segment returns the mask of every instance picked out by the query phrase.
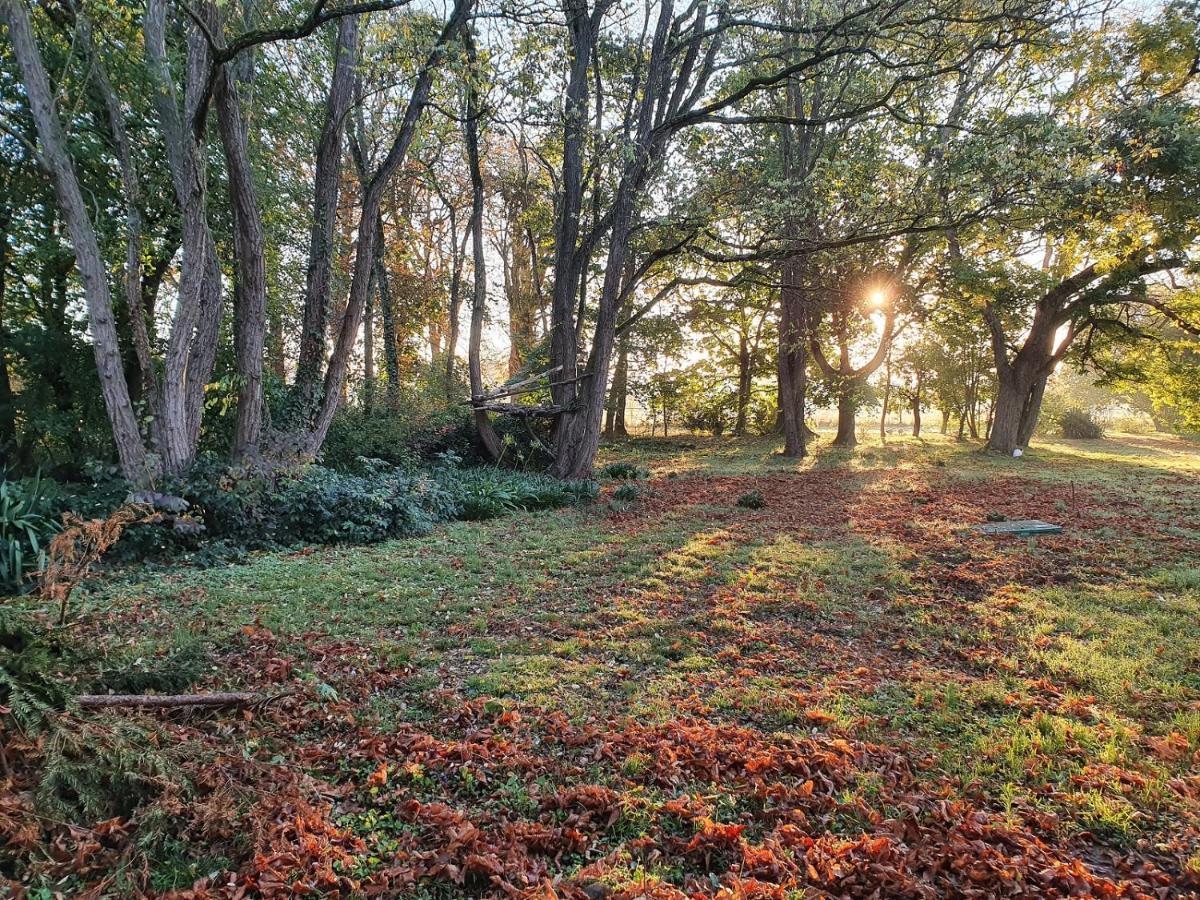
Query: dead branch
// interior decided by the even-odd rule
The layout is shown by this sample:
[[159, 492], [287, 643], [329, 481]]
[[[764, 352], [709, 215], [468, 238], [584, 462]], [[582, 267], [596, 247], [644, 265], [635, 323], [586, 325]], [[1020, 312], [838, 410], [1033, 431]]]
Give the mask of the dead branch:
[[168, 695], [149, 695], [145, 694], [125, 695], [116, 694], [108, 695], [82, 695], [76, 698], [79, 706], [88, 709], [97, 709], [123, 707], [165, 708], [237, 706], [255, 705], [270, 699], [262, 695], [246, 692], [225, 692], [223, 693]]

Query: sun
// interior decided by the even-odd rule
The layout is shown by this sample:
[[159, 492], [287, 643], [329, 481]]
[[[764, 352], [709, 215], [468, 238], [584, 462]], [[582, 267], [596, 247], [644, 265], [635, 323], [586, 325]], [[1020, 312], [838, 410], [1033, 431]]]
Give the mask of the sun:
[[874, 309], [882, 309], [887, 303], [889, 298], [887, 291], [881, 288], [876, 288], [868, 292], [866, 299], [869, 306]]

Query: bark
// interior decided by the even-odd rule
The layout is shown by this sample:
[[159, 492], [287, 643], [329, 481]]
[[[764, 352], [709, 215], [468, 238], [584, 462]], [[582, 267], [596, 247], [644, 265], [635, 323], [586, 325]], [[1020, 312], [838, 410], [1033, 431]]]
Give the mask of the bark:
[[459, 249], [455, 210], [451, 201], [447, 206], [449, 212], [451, 255], [451, 277], [445, 347], [445, 366], [447, 391], [453, 391], [453, 382], [460, 327], [462, 274], [467, 240], [474, 226], [474, 211], [472, 210], [471, 226], [463, 236], [463, 247]]
[[368, 413], [372, 410], [374, 402], [375, 380], [374, 320], [375, 314], [374, 306], [378, 291], [378, 266], [373, 267], [372, 286], [368, 292], [363, 324], [363, 375], [364, 379], [363, 390], [363, 409]]
[[214, 99], [217, 111], [221, 141], [227, 167], [236, 262], [234, 336], [238, 383], [237, 417], [231, 455], [235, 461], [243, 462], [258, 455], [263, 423], [263, 383], [262, 376], [267, 313], [264, 235], [257, 192], [249, 157], [247, 132], [242, 116], [237, 84], [227, 66], [217, 74]]
[[382, 216], [378, 215], [376, 221], [376, 227], [378, 247], [375, 257], [375, 274], [381, 314], [382, 336], [384, 347], [384, 358], [387, 381], [386, 397], [389, 406], [395, 408], [398, 402], [399, 380], [399, 358], [393, 306], [392, 305], [387, 267]]
[[14, 398], [8, 364], [8, 331], [6, 319], [7, 268], [10, 249], [9, 229], [11, 224], [12, 210], [10, 206], [6, 205], [0, 208], [0, 449], [4, 449], [16, 439], [15, 412], [13, 402]]
[[751, 355], [747, 336], [743, 334], [739, 339], [737, 362], [738, 367], [737, 380], [738, 385], [737, 390], [735, 423], [733, 431], [734, 435], [741, 436], [745, 434], [747, 427], [747, 417], [751, 391]]
[[220, 267], [207, 217], [206, 144], [201, 133], [191, 126], [201, 124], [196, 113], [206, 101], [204, 94], [211, 67], [211, 53], [204, 37], [194, 25], [188, 28], [184, 99], [181, 112], [166, 47], [167, 0], [148, 0], [144, 25], [148, 71], [153, 83], [152, 93], [180, 214], [182, 259], [175, 314], [167, 344], [156, 425], [158, 448], [167, 472], [178, 473], [186, 469], [194, 458], [199, 432], [205, 385], [209, 382], [216, 354], [223, 303]]
[[314, 174], [312, 214], [301, 339], [295, 382], [295, 391], [305, 418], [317, 408], [326, 355], [326, 339], [332, 302], [332, 269], [335, 245], [334, 241], [346, 119], [353, 100], [359, 36], [358, 16], [349, 15], [339, 19], [335, 50], [335, 60], [322, 130], [317, 149]]
[[[911, 410], [913, 415], [912, 434], [915, 437], [920, 437], [922, 422], [921, 418], [922, 406], [922, 378], [920, 373], [917, 373], [914, 390], [911, 403]], [[942, 422], [945, 424], [945, 417]]]
[[0, 0], [0, 19], [7, 27], [9, 40], [19, 66], [41, 147], [40, 160], [50, 176], [74, 248], [76, 263], [83, 285], [95, 358], [102, 394], [108, 414], [123, 474], [132, 482], [143, 484], [152, 476], [125, 378], [105, 266], [77, 177], [41, 55], [36, 45], [28, 10], [22, 0]]
[[152, 356], [147, 315], [144, 302], [142, 270], [142, 245], [144, 229], [139, 175], [129, 139], [120, 102], [111, 84], [101, 56], [96, 51], [91, 23], [84, 15], [76, 13], [77, 32], [89, 62], [92, 84], [106, 113], [106, 123], [119, 169], [125, 210], [126, 252], [123, 283], [134, 352], [138, 368], [139, 392], [149, 405], [152, 418], [156, 414], [157, 380]]
[[1027, 398], [1022, 413], [1021, 421], [1018, 431], [1018, 441], [1020, 446], [1027, 447], [1032, 438], [1037, 426], [1048, 377], [1048, 373], [1042, 375], [1035, 380]]
[[849, 449], [857, 446], [856, 423], [856, 415], [858, 403], [858, 391], [859, 385], [857, 381], [846, 381], [841, 387], [838, 397], [838, 413], [837, 432], [831, 446]]
[[618, 342], [617, 359], [609, 395], [609, 404], [605, 426], [605, 436], [609, 438], [628, 438], [626, 418], [628, 387], [628, 338], [622, 335]]
[[879, 429], [881, 443], [886, 443], [886, 418], [891, 398], [891, 357], [889, 352], [885, 366], [884, 388], [883, 393]]
[[[469, 80], [466, 93], [466, 113], [463, 127], [472, 189], [472, 201], [470, 226], [474, 283], [472, 301], [468, 355], [471, 397], [480, 397], [484, 394], [481, 363], [482, 330], [486, 311], [486, 271], [483, 228], [484, 186], [480, 164], [478, 133], [479, 105], [474, 80]], [[475, 408], [474, 417], [481, 444], [488, 458], [496, 462], [501, 456], [501, 446], [486, 409]], [[475, 63], [475, 49], [468, 32], [465, 39], [469, 59], [473, 67]], [[451, 336], [457, 335], [456, 325], [452, 321]], [[451, 358], [454, 350], [452, 345], [450, 351]], [[448, 375], [453, 373], [448, 365]]]
[[781, 313], [779, 327], [779, 348], [777, 360], [777, 376], [779, 391], [779, 415], [784, 438], [783, 456], [795, 458], [806, 457], [808, 436], [805, 424], [808, 356], [805, 302], [799, 287], [799, 261], [788, 261], [783, 270], [783, 286], [781, 290]]
[[[589, 62], [598, 39], [600, 16], [590, 12], [583, 0], [568, 0], [565, 4], [571, 53], [564, 103], [563, 156], [561, 167], [561, 199], [558, 204], [554, 233], [555, 255], [551, 306], [550, 355], [552, 367], [557, 367], [560, 379], [566, 384], [550, 389], [554, 404], [567, 407], [575, 403], [578, 389], [578, 342], [575, 320], [575, 304], [579, 291], [582, 255], [579, 245], [581, 208], [584, 183], [584, 145], [586, 136]], [[560, 435], [568, 424], [565, 418], [560, 418], [555, 427], [556, 457], [559, 453]]]
[[120, 695], [116, 694], [102, 695], [82, 695], [75, 698], [78, 705], [85, 709], [103, 709], [125, 707], [162, 708], [235, 706], [249, 705], [266, 699], [263, 695], [245, 692], [227, 692], [223, 693], [181, 695]]

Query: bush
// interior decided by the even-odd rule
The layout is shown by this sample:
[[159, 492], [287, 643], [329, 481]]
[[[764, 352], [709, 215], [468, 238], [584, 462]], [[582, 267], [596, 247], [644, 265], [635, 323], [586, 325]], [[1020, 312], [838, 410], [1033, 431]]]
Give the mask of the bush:
[[767, 505], [765, 499], [760, 491], [750, 491], [740, 496], [737, 501], [737, 506], [748, 509], [757, 510], [764, 508]]
[[0, 480], [0, 594], [21, 592], [31, 587], [31, 576], [44, 568], [46, 545], [60, 528], [52, 515], [50, 502], [44, 492], [40, 477], [28, 483], [4, 478]]
[[1062, 436], [1069, 439], [1098, 439], [1103, 437], [1103, 428], [1091, 415], [1088, 411], [1077, 408], [1071, 408], [1062, 413], [1059, 421], [1059, 425]]
[[549, 477], [489, 468], [447, 468], [440, 476], [443, 486], [458, 503], [458, 518], [474, 521], [489, 519], [512, 512], [556, 508], [591, 501], [597, 494], [595, 483], [584, 481], [574, 482], [557, 480]]
[[621, 480], [636, 480], [649, 478], [649, 470], [629, 462], [616, 462], [605, 466], [599, 471], [602, 477]]

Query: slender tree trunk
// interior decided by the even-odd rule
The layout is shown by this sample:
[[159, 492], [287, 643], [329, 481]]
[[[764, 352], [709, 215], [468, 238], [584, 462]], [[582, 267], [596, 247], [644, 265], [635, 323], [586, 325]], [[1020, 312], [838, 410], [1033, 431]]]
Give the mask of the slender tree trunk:
[[144, 305], [142, 274], [142, 244], [144, 225], [141, 204], [140, 181], [120, 102], [111, 84], [101, 56], [96, 51], [91, 21], [78, 10], [76, 16], [77, 32], [89, 61], [92, 83], [105, 109], [107, 125], [120, 172], [125, 213], [126, 255], [124, 274], [124, 288], [138, 376], [137, 392], [148, 404], [152, 418], [156, 415], [157, 381], [152, 357], [149, 333], [149, 322]]
[[378, 267], [374, 267], [374, 273], [372, 287], [368, 292], [364, 314], [363, 327], [363, 374], [364, 378], [363, 389], [363, 410], [369, 414], [373, 409], [375, 389], [375, 349], [374, 332], [375, 302], [378, 292]]
[[738, 366], [738, 385], [735, 422], [733, 433], [738, 436], [744, 435], [747, 428], [747, 418], [751, 389], [751, 358], [747, 336], [741, 335], [739, 341]]
[[[472, 397], [481, 396], [484, 392], [481, 362], [482, 329], [486, 312], [487, 280], [484, 250], [483, 218], [484, 208], [484, 186], [479, 157], [478, 120], [480, 114], [474, 81], [469, 81], [466, 93], [466, 113], [463, 128], [472, 188], [472, 204], [470, 225], [474, 282], [472, 301], [469, 343], [469, 374]], [[494, 461], [500, 458], [501, 446], [486, 410], [476, 409], [474, 415], [480, 441], [486, 455]], [[475, 61], [475, 49], [474, 44], [469, 35], [465, 39], [469, 58], [473, 68]], [[457, 330], [452, 324], [452, 334]]]
[[399, 401], [399, 363], [396, 330], [387, 269], [382, 215], [377, 218], [377, 236], [378, 248], [375, 256], [376, 282], [380, 305], [385, 367], [387, 378], [387, 404], [394, 409]]
[[464, 233], [461, 250], [459, 246], [455, 212], [452, 206], [449, 210], [451, 249], [451, 276], [447, 322], [444, 363], [446, 376], [446, 390], [452, 393], [460, 326], [463, 269], [467, 242], [472, 236], [474, 214], [472, 210], [472, 222]]
[[258, 456], [263, 424], [263, 363], [266, 332], [267, 301], [263, 227], [256, 186], [248, 152], [248, 140], [236, 81], [226, 66], [217, 75], [215, 97], [221, 140], [227, 167], [233, 224], [236, 263], [234, 335], [238, 383], [237, 417], [231, 455], [235, 461], [245, 461]]
[[313, 189], [312, 215], [301, 340], [295, 382], [295, 390], [305, 418], [312, 414], [320, 401], [321, 380], [326, 358], [326, 339], [332, 302], [332, 267], [345, 126], [353, 99], [358, 49], [359, 24], [357, 16], [350, 15], [339, 18], [335, 48], [335, 64], [326, 105], [326, 113], [317, 149]]
[[628, 337], [623, 333], [618, 340], [617, 360], [609, 393], [609, 401], [605, 426], [605, 436], [609, 438], [627, 438], [626, 413], [628, 386]]
[[881, 443], [886, 443], [886, 419], [891, 397], [891, 355], [889, 351], [885, 365], [885, 378], [879, 429], [880, 433]]
[[14, 398], [8, 364], [8, 332], [5, 307], [7, 284], [7, 268], [10, 249], [9, 231], [12, 213], [11, 207], [6, 205], [0, 208], [0, 448], [6, 448], [16, 441]]
[[95, 359], [103, 397], [109, 417], [123, 474], [134, 483], [144, 483], [150, 476], [145, 449], [138, 427], [124, 374], [105, 266], [77, 177], [42, 58], [35, 41], [28, 10], [22, 0], [0, 0], [0, 21], [4, 22], [20, 69], [41, 147], [41, 162], [49, 174], [72, 240], [77, 266], [83, 284]]
[[912, 430], [912, 436], [920, 438], [922, 423], [921, 417], [922, 397], [922, 380], [919, 374], [917, 375], [915, 387], [911, 407], [913, 417]]

